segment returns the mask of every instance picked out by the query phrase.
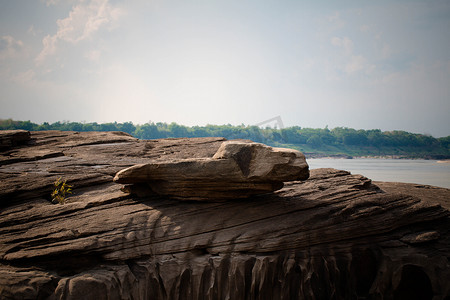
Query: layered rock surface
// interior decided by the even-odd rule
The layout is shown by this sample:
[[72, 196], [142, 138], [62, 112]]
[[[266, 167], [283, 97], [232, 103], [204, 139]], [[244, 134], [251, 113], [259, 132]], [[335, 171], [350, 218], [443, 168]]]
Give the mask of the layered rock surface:
[[[431, 188], [428, 195], [425, 188], [398, 183], [399, 194], [394, 183], [380, 183], [381, 189], [365, 177], [334, 169], [311, 170], [309, 180], [290, 182], [274, 193], [223, 202], [200, 202], [176, 201], [165, 196], [123, 192], [120, 185], [112, 181], [118, 171], [134, 165], [194, 158], [211, 159], [225, 140], [221, 138], [177, 139], [141, 141], [120, 133], [32, 132], [27, 145], [10, 145], [0, 153], [0, 299], [332, 299], [448, 299], [450, 295], [450, 227], [449, 212], [433, 199], [449, 199], [449, 189]], [[66, 205], [51, 204], [50, 197], [53, 182], [60, 176], [74, 186], [74, 194], [68, 197]]]
[[114, 178], [116, 183], [146, 184], [153, 191], [158, 194], [181, 200], [193, 200], [208, 201], [246, 198], [253, 195], [258, 195], [275, 191], [283, 187], [283, 182], [305, 180], [309, 177], [309, 170], [304, 155], [297, 150], [280, 148], [273, 148], [262, 144], [240, 141], [224, 141], [212, 158], [192, 158], [136, 165], [118, 172]]

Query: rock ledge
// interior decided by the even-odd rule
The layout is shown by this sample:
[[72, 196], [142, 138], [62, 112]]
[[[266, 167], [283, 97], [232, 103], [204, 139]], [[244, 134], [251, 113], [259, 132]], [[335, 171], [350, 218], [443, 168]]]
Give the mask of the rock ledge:
[[114, 182], [131, 184], [144, 183], [148, 185], [151, 190], [158, 194], [181, 200], [188, 200], [209, 201], [245, 198], [256, 195], [272, 192], [283, 188], [283, 182], [306, 180], [309, 176], [309, 170], [304, 155], [297, 150], [281, 148], [274, 148], [258, 143], [235, 141], [227, 141], [222, 143], [212, 158], [197, 158], [168, 161], [137, 165], [120, 171], [114, 177]]

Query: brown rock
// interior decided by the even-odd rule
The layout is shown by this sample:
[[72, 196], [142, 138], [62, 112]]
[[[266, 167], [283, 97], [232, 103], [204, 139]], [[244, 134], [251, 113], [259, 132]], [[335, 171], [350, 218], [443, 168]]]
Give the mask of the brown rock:
[[151, 190], [159, 194], [182, 200], [216, 200], [246, 198], [250, 196], [271, 192], [283, 188], [283, 182], [290, 181], [306, 180], [309, 176], [309, 170], [304, 155], [297, 150], [280, 148], [274, 148], [258, 143], [253, 143], [238, 141], [227, 141], [222, 144], [212, 158], [196, 158], [137, 165], [123, 170], [116, 174], [114, 181], [118, 183], [147, 183]]
[[401, 238], [401, 241], [411, 244], [417, 244], [424, 243], [437, 240], [440, 238], [440, 234], [436, 231], [427, 231], [425, 232], [421, 232], [410, 234], [408, 234]]
[[[402, 183], [402, 193], [381, 190], [367, 178], [344, 171], [329, 169], [312, 170], [309, 180], [289, 182], [281, 189], [269, 194], [219, 203], [178, 201], [140, 191], [125, 195], [111, 179], [122, 168], [154, 161], [161, 162], [195, 158], [212, 159], [224, 140], [220, 138], [190, 139], [174, 139], [142, 141], [116, 133], [31, 132], [33, 143], [0, 154], [0, 196], [0, 299], [286, 299], [448, 299], [450, 295], [450, 231], [449, 211], [431, 200], [449, 198], [450, 190], [441, 188], [425, 189]], [[69, 196], [65, 205], [53, 205], [49, 200], [53, 183], [60, 176], [74, 186], [74, 194]], [[45, 157], [44, 153], [62, 153], [54, 157]], [[424, 201], [429, 190], [432, 196]]]
[[30, 132], [25, 130], [3, 130], [1, 131], [0, 132], [0, 151], [8, 149], [15, 146], [24, 144], [30, 141]]

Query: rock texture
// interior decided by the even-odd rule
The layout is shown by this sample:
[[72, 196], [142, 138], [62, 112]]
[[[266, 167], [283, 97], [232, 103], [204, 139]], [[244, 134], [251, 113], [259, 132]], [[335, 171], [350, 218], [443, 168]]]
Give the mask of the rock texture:
[[309, 170], [304, 155], [297, 150], [280, 148], [274, 148], [258, 143], [239, 141], [227, 141], [222, 143], [212, 158], [192, 158], [136, 165], [118, 172], [114, 178], [116, 183], [146, 184], [151, 190], [157, 194], [180, 200], [191, 200], [208, 201], [246, 198], [253, 195], [259, 195], [281, 189], [284, 181], [293, 181], [306, 180], [309, 176]]
[[0, 150], [11, 148], [11, 147], [27, 143], [30, 139], [30, 132], [25, 130], [3, 130], [5, 131], [1, 131], [0, 138]]
[[[111, 181], [117, 172], [132, 165], [192, 158], [212, 158], [224, 140], [219, 138], [140, 141], [121, 133], [32, 132], [27, 145], [12, 146], [0, 152], [0, 299], [450, 299], [450, 226], [449, 211], [431, 199], [449, 199], [449, 189], [432, 188], [433, 197], [426, 197], [425, 189], [412, 187], [396, 193], [394, 184], [386, 183], [386, 192], [365, 177], [334, 169], [312, 169], [309, 180], [289, 182], [275, 193], [221, 202], [175, 201], [164, 196], [141, 193], [123, 193], [120, 185]], [[52, 204], [49, 200], [53, 182], [60, 176], [74, 186], [74, 194], [69, 197], [66, 205]]]

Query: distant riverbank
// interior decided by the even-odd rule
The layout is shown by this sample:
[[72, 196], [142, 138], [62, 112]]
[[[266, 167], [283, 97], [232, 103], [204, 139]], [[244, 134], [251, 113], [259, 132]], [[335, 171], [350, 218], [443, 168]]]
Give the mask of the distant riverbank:
[[309, 159], [400, 159], [400, 160], [404, 159], [409, 160], [407, 159], [414, 160], [433, 160], [439, 163], [450, 163], [450, 159], [440, 159], [432, 156], [427, 158], [411, 156], [399, 155], [378, 155], [358, 156], [354, 156], [343, 154], [332, 154], [308, 153], [304, 153], [306, 158]]
[[445, 161], [450, 159], [450, 154], [447, 154], [446, 151], [437, 151], [435, 152], [429, 149], [413, 147], [387, 147], [377, 148], [369, 146], [335, 146], [325, 145], [315, 148], [310, 147], [307, 145], [283, 144], [280, 143], [273, 145], [279, 147], [286, 147], [296, 149], [304, 153], [307, 158], [329, 158], [344, 159], [367, 158], [390, 159], [414, 159], [437, 160]]
[[221, 125], [187, 126], [171, 123], [148, 123], [140, 125], [131, 122], [119, 123], [105, 123], [101, 124], [95, 123], [61, 122], [36, 124], [29, 121], [17, 121], [10, 119], [0, 121], [0, 129], [6, 130], [15, 129], [21, 129], [34, 131], [45, 130], [84, 131], [122, 131], [140, 139], [211, 137], [223, 137], [227, 139], [244, 139], [262, 143], [273, 146], [297, 149], [310, 158], [330, 157], [343, 158], [368, 157], [415, 158], [441, 160], [450, 158], [450, 136], [437, 138], [427, 135], [396, 130], [392, 131], [382, 131], [378, 129], [361, 130], [344, 127], [337, 127], [332, 129], [324, 128], [304, 128], [297, 126], [279, 129], [267, 127], [263, 128], [253, 125]]
[[387, 181], [412, 183], [442, 187], [450, 189], [450, 160], [439, 161], [435, 160], [409, 159], [364, 158], [344, 159], [328, 158], [309, 158], [307, 161], [311, 169], [320, 168], [332, 168], [350, 171], [352, 174], [360, 174], [375, 181]]

